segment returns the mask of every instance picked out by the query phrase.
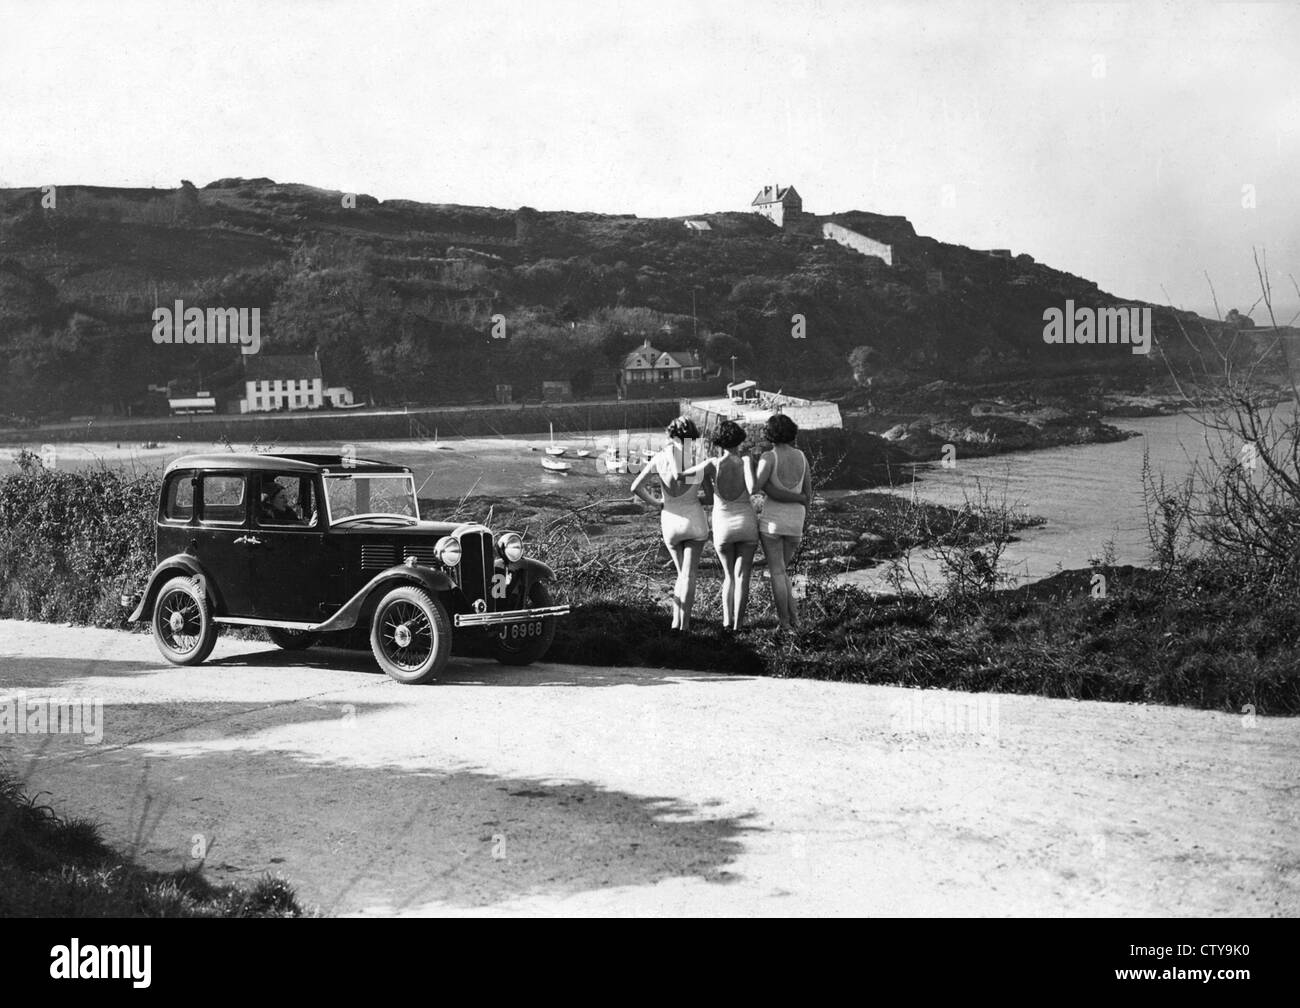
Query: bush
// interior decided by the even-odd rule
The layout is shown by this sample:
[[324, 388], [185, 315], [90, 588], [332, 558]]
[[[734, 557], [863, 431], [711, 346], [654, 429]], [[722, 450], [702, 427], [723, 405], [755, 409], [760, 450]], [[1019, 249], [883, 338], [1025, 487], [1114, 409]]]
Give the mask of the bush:
[[44, 468], [38, 457], [25, 451], [19, 458], [20, 473], [0, 478], [0, 616], [83, 623], [101, 626], [120, 626], [119, 596], [123, 585], [144, 582], [154, 565], [153, 518], [161, 477], [156, 473], [134, 475], [104, 467], [82, 473]]

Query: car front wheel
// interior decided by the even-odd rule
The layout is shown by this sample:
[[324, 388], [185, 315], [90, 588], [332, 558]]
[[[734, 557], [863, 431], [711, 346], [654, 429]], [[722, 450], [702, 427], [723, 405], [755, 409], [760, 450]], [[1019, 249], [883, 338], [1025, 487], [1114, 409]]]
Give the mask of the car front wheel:
[[[541, 659], [548, 652], [557, 631], [554, 617], [532, 621], [508, 624], [498, 628], [493, 639], [493, 654], [501, 664], [520, 666], [528, 665]], [[539, 608], [553, 605], [549, 588], [544, 582], [534, 582], [530, 587], [528, 603], [517, 608]]]
[[151, 622], [152, 632], [160, 652], [167, 661], [177, 665], [193, 665], [201, 663], [209, 656], [215, 645], [217, 630], [206, 595], [199, 582], [189, 577], [178, 576], [166, 582], [156, 597]]
[[443, 604], [419, 588], [405, 584], [388, 592], [376, 607], [371, 623], [371, 648], [377, 662], [390, 677], [404, 684], [425, 684], [435, 679], [445, 668], [451, 654], [451, 635], [450, 622]]

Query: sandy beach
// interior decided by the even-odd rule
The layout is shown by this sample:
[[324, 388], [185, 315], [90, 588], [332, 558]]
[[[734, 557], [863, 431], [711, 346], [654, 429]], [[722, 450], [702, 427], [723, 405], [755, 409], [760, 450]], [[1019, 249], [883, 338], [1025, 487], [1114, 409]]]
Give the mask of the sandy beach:
[[[133, 472], [159, 472], [175, 459], [191, 454], [226, 451], [340, 453], [350, 447], [357, 457], [400, 463], [412, 467], [420, 497], [443, 500], [477, 496], [507, 498], [535, 493], [616, 491], [621, 496], [633, 477], [607, 473], [601, 457], [611, 439], [618, 440], [618, 430], [566, 436], [557, 431], [556, 443], [569, 449], [563, 458], [572, 468], [566, 473], [549, 472], [540, 465], [551, 437], [544, 434], [510, 437], [381, 440], [352, 442], [346, 446], [336, 442], [301, 442], [278, 444], [221, 443], [185, 441], [165, 442], [148, 449], [139, 443], [113, 442], [58, 443], [47, 447], [38, 442], [11, 442], [0, 445], [0, 475], [18, 470], [14, 458], [21, 448], [40, 454], [53, 448], [53, 467], [78, 471], [107, 466]], [[638, 449], [659, 447], [661, 430], [629, 430], [629, 443]], [[575, 456], [578, 449], [592, 453], [586, 459]]]

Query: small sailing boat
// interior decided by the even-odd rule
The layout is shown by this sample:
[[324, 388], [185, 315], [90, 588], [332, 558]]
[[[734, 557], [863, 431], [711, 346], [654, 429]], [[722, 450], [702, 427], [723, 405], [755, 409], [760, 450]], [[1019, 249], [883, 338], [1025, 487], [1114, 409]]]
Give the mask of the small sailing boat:
[[551, 422], [550, 427], [550, 444], [546, 449], [546, 454], [550, 456], [561, 456], [565, 454], [566, 448], [555, 443], [553, 425]]
[[549, 471], [563, 473], [567, 472], [573, 467], [568, 463], [551, 457], [541, 458], [542, 466]]

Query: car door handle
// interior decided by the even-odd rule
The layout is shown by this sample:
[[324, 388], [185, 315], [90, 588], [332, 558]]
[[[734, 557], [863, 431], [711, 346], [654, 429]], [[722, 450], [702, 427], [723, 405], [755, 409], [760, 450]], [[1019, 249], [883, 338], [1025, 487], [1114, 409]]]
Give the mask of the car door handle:
[[235, 539], [234, 542], [249, 545], [261, 545], [261, 540], [253, 536], [242, 536]]

